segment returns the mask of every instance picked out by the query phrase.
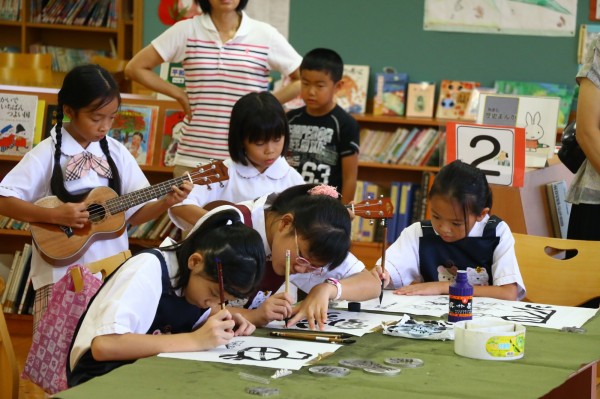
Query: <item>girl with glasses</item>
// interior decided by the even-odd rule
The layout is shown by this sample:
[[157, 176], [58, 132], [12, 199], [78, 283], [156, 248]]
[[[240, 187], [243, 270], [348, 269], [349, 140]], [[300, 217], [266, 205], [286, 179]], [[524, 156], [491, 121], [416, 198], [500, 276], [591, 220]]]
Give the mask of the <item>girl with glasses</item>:
[[[365, 268], [364, 264], [349, 252], [350, 246], [351, 217], [348, 211], [337, 197], [337, 193], [333, 187], [305, 184], [291, 187], [277, 194], [265, 195], [253, 201], [242, 202], [235, 205], [244, 215], [244, 222], [259, 232], [263, 240], [268, 260], [263, 279], [258, 288], [240, 308], [230, 308], [235, 312], [240, 312], [248, 320], [258, 326], [263, 326], [272, 321], [290, 318], [287, 324], [292, 325], [305, 318], [311, 328], [323, 328], [326, 322], [329, 301], [338, 299], [360, 301], [376, 298], [380, 292], [380, 281]], [[275, 293], [285, 281], [286, 250], [291, 252], [290, 282], [306, 293], [307, 297], [298, 305], [293, 307], [293, 298], [286, 292]], [[194, 222], [193, 214], [176, 217], [170, 213], [175, 224], [184, 229]]]

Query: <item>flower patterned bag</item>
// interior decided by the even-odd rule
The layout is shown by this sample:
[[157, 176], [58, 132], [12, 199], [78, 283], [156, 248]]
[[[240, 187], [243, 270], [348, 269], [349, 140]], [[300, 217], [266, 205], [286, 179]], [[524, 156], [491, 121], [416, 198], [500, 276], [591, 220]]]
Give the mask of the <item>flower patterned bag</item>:
[[[76, 327], [81, 316], [85, 311], [90, 300], [102, 285], [102, 281], [94, 276], [86, 267], [78, 265], [72, 265], [61, 279], [54, 284], [46, 312], [43, 315], [33, 336], [32, 342], [21, 378], [27, 378], [44, 389], [47, 393], [52, 394], [68, 388], [66, 377], [66, 363], [68, 359], [70, 345]], [[71, 268], [80, 268], [83, 279], [83, 291], [75, 292], [71, 272]]]

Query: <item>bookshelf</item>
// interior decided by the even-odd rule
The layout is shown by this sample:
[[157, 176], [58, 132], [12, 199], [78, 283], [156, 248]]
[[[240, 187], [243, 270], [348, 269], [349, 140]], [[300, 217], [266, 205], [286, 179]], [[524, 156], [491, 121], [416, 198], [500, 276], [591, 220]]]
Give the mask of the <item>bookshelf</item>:
[[[32, 22], [32, 7], [33, 1], [20, 1], [21, 7], [18, 16], [18, 20], [0, 20], [0, 29], [4, 32], [0, 36], [0, 47], [7, 47], [18, 52], [28, 53], [32, 45], [39, 44], [72, 48], [100, 50], [109, 52], [114, 51], [113, 57], [121, 59], [129, 59], [142, 48], [143, 0], [112, 0], [116, 8], [116, 23], [114, 27], [93, 26], [37, 22]], [[57, 3], [71, 4], [75, 2], [63, 0]]]

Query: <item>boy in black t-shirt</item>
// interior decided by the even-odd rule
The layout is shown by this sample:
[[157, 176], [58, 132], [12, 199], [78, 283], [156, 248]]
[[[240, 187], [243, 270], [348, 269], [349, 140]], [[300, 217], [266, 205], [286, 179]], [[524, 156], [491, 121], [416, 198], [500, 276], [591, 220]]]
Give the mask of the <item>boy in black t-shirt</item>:
[[298, 170], [307, 183], [322, 183], [336, 187], [342, 196], [342, 202], [347, 203], [354, 199], [358, 169], [359, 137], [359, 126], [352, 116], [336, 104], [335, 92], [341, 88], [343, 71], [343, 60], [334, 50], [318, 48], [307, 53], [300, 66], [301, 84], [301, 96], [306, 106], [287, 112], [291, 133], [290, 152], [287, 158], [289, 164]]

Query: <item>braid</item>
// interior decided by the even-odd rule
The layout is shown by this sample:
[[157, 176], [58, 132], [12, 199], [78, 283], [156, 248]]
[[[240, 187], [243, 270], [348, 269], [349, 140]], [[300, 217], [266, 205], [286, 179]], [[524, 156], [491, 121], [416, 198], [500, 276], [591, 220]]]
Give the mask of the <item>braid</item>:
[[109, 187], [115, 191], [119, 196], [121, 193], [121, 184], [120, 175], [117, 167], [115, 163], [110, 154], [108, 143], [107, 137], [105, 137], [99, 141], [102, 150], [106, 157], [112, 173], [113, 177], [109, 179]]
[[54, 156], [54, 160], [50, 186], [51, 192], [59, 198], [63, 202], [80, 202], [87, 195], [89, 191], [78, 195], [74, 195], [68, 192], [64, 185], [64, 177], [60, 163], [61, 153], [62, 135], [63, 107], [60, 100], [57, 107], [57, 120], [55, 128], [56, 140]]
[[[79, 202], [86, 197], [89, 191], [75, 195], [71, 194], [65, 187], [64, 178], [60, 164], [64, 107], [68, 106], [77, 115], [78, 111], [86, 107], [92, 107], [97, 110], [116, 100], [120, 106], [121, 100], [118, 86], [108, 71], [97, 65], [78, 65], [68, 72], [58, 93], [57, 121], [55, 130], [56, 136], [56, 141], [51, 182], [51, 191], [63, 202]], [[106, 157], [114, 177], [109, 180], [109, 185], [115, 192], [120, 193], [121, 180], [115, 163], [111, 156], [106, 138], [100, 141], [101, 148]]]

